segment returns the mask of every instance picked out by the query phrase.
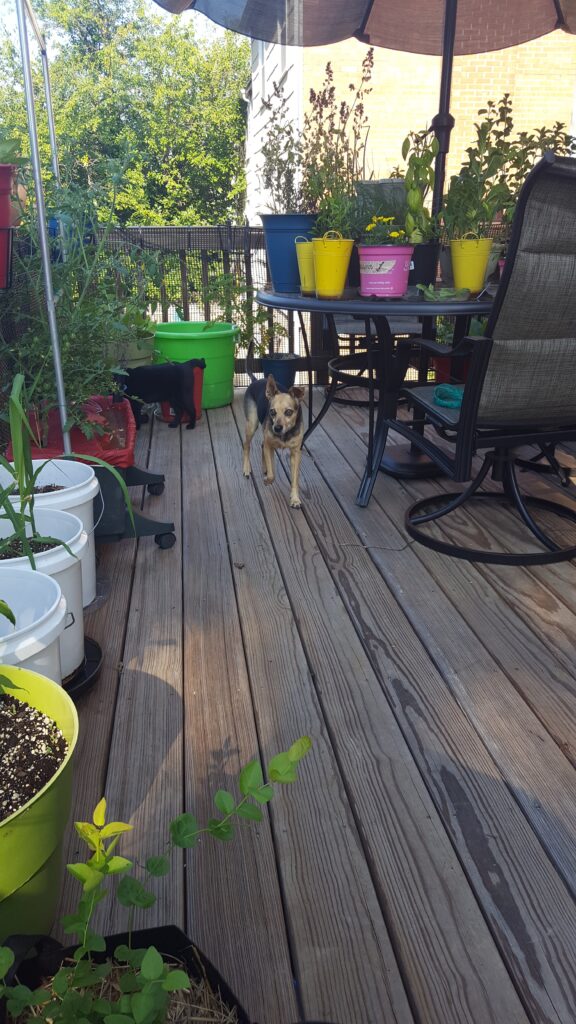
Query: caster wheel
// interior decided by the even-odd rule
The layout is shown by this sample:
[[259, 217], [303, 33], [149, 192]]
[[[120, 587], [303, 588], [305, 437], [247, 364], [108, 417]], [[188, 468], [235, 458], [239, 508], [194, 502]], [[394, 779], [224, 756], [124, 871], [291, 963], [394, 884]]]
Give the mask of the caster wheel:
[[152, 483], [147, 485], [147, 490], [150, 495], [157, 496], [161, 495], [164, 491], [166, 485], [162, 482], [158, 483]]
[[158, 546], [162, 549], [168, 549], [174, 546], [176, 541], [176, 537], [174, 533], [168, 533], [164, 534], [155, 535], [155, 541]]
[[144, 425], [149, 423], [149, 417], [148, 413], [141, 413], [140, 418], [140, 419], [141, 424], [145, 424]]

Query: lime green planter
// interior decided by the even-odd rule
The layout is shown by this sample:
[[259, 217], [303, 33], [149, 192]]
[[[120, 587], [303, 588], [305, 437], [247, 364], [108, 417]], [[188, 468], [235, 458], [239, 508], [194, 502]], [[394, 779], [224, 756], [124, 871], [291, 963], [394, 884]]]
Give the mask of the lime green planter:
[[155, 331], [156, 362], [184, 362], [190, 359], [205, 359], [206, 363], [203, 382], [202, 407], [207, 409], [220, 407], [231, 403], [233, 398], [234, 358], [239, 329], [230, 323], [208, 322], [181, 321], [176, 322], [156, 324]]
[[50, 782], [28, 803], [0, 824], [0, 944], [11, 934], [48, 933], [52, 927], [60, 894], [62, 841], [70, 810], [72, 778], [72, 758], [78, 735], [78, 718], [74, 704], [63, 688], [45, 677], [27, 670], [3, 665], [1, 673], [19, 687], [15, 695], [53, 719], [68, 742], [68, 751], [64, 761]]

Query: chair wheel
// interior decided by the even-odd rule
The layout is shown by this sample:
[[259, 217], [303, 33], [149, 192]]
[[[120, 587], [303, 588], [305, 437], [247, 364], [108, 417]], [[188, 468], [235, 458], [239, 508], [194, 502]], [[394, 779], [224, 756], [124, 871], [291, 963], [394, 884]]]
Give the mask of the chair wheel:
[[159, 534], [154, 537], [156, 544], [162, 549], [167, 549], [171, 548], [175, 545], [176, 541], [176, 535], [173, 533], [166, 533], [164, 534]]
[[161, 495], [165, 491], [165, 486], [164, 482], [159, 482], [155, 483], [147, 484], [147, 490], [150, 495], [157, 496]]

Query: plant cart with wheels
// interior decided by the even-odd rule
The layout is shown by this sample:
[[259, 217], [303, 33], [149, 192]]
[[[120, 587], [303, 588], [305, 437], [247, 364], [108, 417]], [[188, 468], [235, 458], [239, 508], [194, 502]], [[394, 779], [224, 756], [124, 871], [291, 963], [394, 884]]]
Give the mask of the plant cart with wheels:
[[[163, 474], [155, 473], [134, 464], [134, 453], [136, 437], [136, 426], [128, 399], [115, 401], [112, 397], [97, 396], [92, 401], [89, 417], [103, 432], [88, 440], [76, 426], [69, 432], [73, 453], [81, 459], [83, 455], [96, 457], [114, 466], [128, 486], [146, 485], [150, 494], [159, 495], [164, 491], [165, 479]], [[154, 536], [157, 545], [164, 549], [171, 548], [176, 540], [173, 523], [151, 519], [134, 510], [132, 523], [120, 486], [114, 476], [103, 467], [94, 466], [100, 486], [102, 507], [96, 510], [95, 536], [102, 541], [120, 540], [129, 537]], [[46, 459], [61, 457], [63, 450], [63, 440], [57, 411], [53, 410], [49, 418], [47, 447], [33, 447], [32, 457]]]

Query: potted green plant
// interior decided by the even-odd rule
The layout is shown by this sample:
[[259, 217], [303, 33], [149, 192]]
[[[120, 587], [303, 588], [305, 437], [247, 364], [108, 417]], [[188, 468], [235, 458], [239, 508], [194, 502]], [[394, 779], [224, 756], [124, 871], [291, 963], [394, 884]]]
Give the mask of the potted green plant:
[[403, 142], [402, 153], [406, 166], [403, 178], [406, 196], [405, 230], [408, 241], [414, 245], [414, 250], [408, 284], [432, 285], [436, 279], [439, 249], [437, 224], [428, 207], [428, 201], [433, 191], [435, 179], [435, 161], [438, 151], [438, 140], [431, 130], [418, 133], [411, 132]]
[[406, 292], [410, 267], [414, 246], [407, 241], [407, 233], [394, 217], [375, 214], [365, 227], [359, 248], [360, 276], [360, 294], [364, 297], [400, 297]]
[[0, 707], [4, 748], [0, 760], [3, 773], [2, 791], [10, 800], [4, 800], [0, 817], [0, 943], [11, 934], [49, 932], [54, 919], [60, 885], [62, 841], [70, 808], [72, 779], [72, 759], [78, 735], [78, 720], [74, 704], [63, 688], [52, 680], [24, 668], [2, 665], [0, 680]]
[[[151, 907], [156, 896], [143, 884], [142, 878], [165, 876], [170, 868], [170, 854], [175, 848], [192, 849], [204, 834], [222, 842], [232, 840], [236, 822], [263, 820], [262, 806], [274, 797], [274, 785], [295, 782], [299, 763], [311, 747], [311, 740], [304, 736], [269, 762], [266, 782], [259, 762], [255, 759], [243, 767], [238, 778], [239, 797], [226, 790], [218, 790], [213, 799], [218, 814], [202, 827], [191, 813], [183, 813], [171, 823], [167, 852], [147, 857], [142, 868], [117, 853], [118, 840], [131, 826], [121, 822], [106, 823], [106, 800], [99, 802], [90, 822], [76, 822], [76, 830], [90, 850], [88, 862], [68, 865], [68, 871], [83, 887], [77, 910], [63, 920], [66, 933], [80, 937], [76, 949], [52, 954], [52, 964], [22, 963], [22, 981], [30, 982], [12, 987], [0, 984], [0, 995], [5, 997], [8, 1020], [17, 1019], [19, 1014], [34, 1006], [42, 1007], [42, 1016], [55, 1024], [66, 1024], [81, 1010], [83, 1019], [114, 1024], [164, 1024], [173, 992], [179, 994], [181, 1024], [199, 1020], [194, 1006], [203, 974], [214, 974], [214, 970], [178, 929], [152, 929], [107, 939], [94, 933], [92, 922], [95, 906], [107, 896], [110, 877], [120, 876], [115, 898], [127, 909]], [[208, 1000], [205, 988], [202, 994], [203, 1022], [222, 1021], [222, 999]], [[248, 1018], [236, 999], [217, 975], [216, 985], [227, 998], [228, 1010], [236, 1009], [238, 1024], [248, 1024]], [[8, 946], [0, 949], [0, 978], [6, 978], [14, 962], [14, 954]], [[110, 985], [103, 1000], [94, 985], [115, 972], [114, 985]], [[180, 964], [167, 960], [170, 953], [176, 953]], [[181, 955], [186, 946], [192, 955]]]

